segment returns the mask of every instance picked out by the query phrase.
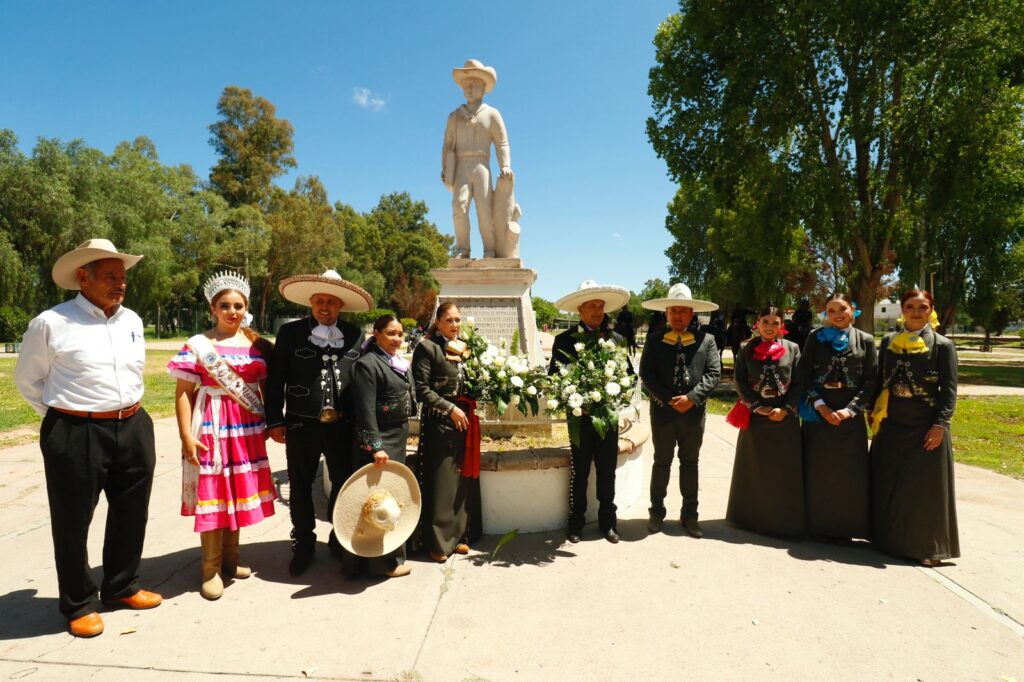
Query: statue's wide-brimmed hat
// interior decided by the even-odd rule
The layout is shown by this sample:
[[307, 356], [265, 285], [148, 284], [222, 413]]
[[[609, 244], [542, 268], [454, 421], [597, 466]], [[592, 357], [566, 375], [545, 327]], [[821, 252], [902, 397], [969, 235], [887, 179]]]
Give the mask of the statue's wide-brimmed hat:
[[606, 313], [614, 312], [628, 303], [631, 295], [627, 289], [611, 285], [600, 285], [593, 280], [585, 280], [579, 285], [578, 289], [562, 297], [555, 302], [556, 307], [560, 310], [568, 312], [577, 312], [579, 306], [588, 301], [595, 300], [604, 300]]
[[691, 291], [688, 286], [682, 283], [676, 283], [670, 287], [667, 298], [650, 299], [641, 303], [645, 309], [660, 311], [665, 311], [670, 307], [679, 306], [691, 308], [695, 312], [711, 312], [719, 309], [718, 305], [712, 302], [692, 298]]
[[421, 510], [420, 489], [414, 473], [403, 464], [389, 460], [381, 469], [368, 464], [355, 472], [343, 485], [338, 495], [333, 514], [334, 532], [340, 544], [351, 553], [364, 557], [378, 557], [395, 551], [411, 536], [418, 524]]
[[470, 59], [465, 62], [463, 66], [453, 69], [453, 77], [456, 83], [461, 87], [465, 78], [472, 77], [480, 78], [484, 83], [485, 94], [491, 92], [495, 86], [497, 81], [496, 69], [486, 66], [477, 59]]
[[119, 253], [111, 241], [100, 238], [87, 240], [74, 249], [62, 255], [52, 267], [52, 280], [60, 287], [67, 290], [80, 290], [76, 275], [77, 269], [95, 261], [114, 258], [121, 260], [126, 270], [131, 268], [141, 260], [144, 256]]
[[343, 301], [343, 312], [365, 312], [371, 310], [374, 306], [373, 298], [369, 293], [360, 287], [343, 279], [335, 270], [328, 270], [321, 274], [297, 275], [282, 280], [279, 285], [279, 291], [286, 300], [309, 307], [311, 297], [317, 294], [325, 294], [337, 297]]

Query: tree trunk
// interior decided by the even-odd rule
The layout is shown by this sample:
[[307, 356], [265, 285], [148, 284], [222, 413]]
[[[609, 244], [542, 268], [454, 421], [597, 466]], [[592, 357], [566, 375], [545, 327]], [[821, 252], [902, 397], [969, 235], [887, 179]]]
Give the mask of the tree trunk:
[[859, 329], [873, 335], [875, 330], [874, 312], [879, 275], [872, 273], [872, 275], [859, 277], [853, 288], [856, 293], [856, 302], [861, 315], [855, 319], [854, 326]]

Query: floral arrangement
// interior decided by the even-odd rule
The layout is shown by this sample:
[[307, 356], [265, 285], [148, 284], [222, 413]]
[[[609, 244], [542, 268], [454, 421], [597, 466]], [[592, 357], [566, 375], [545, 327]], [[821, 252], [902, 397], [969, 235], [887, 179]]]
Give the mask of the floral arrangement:
[[548, 378], [542, 367], [531, 367], [526, 357], [510, 352], [503, 341], [497, 347], [479, 333], [471, 322], [463, 325], [462, 336], [467, 345], [467, 356], [463, 366], [469, 394], [477, 401], [494, 404], [500, 418], [512, 406], [517, 407], [524, 416], [537, 415], [540, 409], [540, 400], [544, 395], [548, 382]]
[[575, 362], [565, 363], [558, 359], [559, 371], [551, 377], [549, 391], [561, 399], [548, 399], [548, 411], [565, 412], [570, 438], [575, 445], [580, 445], [580, 429], [582, 417], [588, 414], [599, 437], [603, 438], [609, 430], [618, 428], [618, 411], [629, 405], [634, 393], [634, 381], [625, 349], [619, 346], [613, 341], [600, 338], [595, 340], [582, 338], [573, 346], [578, 355]]

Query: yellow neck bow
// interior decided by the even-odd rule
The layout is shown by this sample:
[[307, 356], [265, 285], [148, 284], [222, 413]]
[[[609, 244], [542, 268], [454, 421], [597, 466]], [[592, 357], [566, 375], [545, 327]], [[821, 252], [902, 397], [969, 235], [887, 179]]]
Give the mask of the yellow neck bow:
[[928, 352], [927, 344], [918, 332], [903, 331], [895, 336], [890, 343], [890, 347], [899, 352], [914, 354]]
[[663, 342], [672, 345], [679, 343], [685, 346], [692, 345], [695, 341], [694, 335], [690, 331], [678, 332], [670, 329], [665, 334], [663, 338]]

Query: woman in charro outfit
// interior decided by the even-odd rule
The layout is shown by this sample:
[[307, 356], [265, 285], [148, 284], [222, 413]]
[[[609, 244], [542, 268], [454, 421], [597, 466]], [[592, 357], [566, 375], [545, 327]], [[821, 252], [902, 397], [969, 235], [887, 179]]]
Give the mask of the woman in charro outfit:
[[877, 355], [873, 336], [851, 326], [857, 311], [851, 299], [846, 294], [835, 294], [826, 303], [825, 325], [809, 334], [801, 355], [798, 367], [799, 384], [803, 392], [801, 403], [807, 526], [808, 534], [835, 539], [867, 538], [869, 534], [870, 466], [865, 410], [872, 400], [877, 379]]
[[[415, 404], [409, 363], [397, 353], [404, 339], [403, 326], [392, 314], [380, 316], [374, 323], [372, 337], [363, 345], [363, 353], [352, 367], [352, 390], [355, 412], [356, 436], [353, 451], [353, 469], [356, 470], [371, 462], [380, 467], [390, 460], [405, 464], [409, 429], [408, 420], [414, 414]], [[405, 562], [406, 554], [404, 545], [397, 550], [383, 556], [370, 558], [359, 557], [342, 548], [342, 573], [353, 578], [360, 573], [382, 577], [398, 577], [407, 575], [412, 571]]]
[[737, 444], [726, 519], [738, 526], [758, 532], [776, 535], [797, 536], [804, 533], [804, 499], [800, 428], [797, 416], [797, 392], [791, 390], [800, 350], [797, 345], [782, 338], [783, 316], [781, 309], [770, 305], [759, 312], [756, 334], [743, 347], [735, 363], [735, 383], [740, 400], [726, 419], [740, 428]]
[[438, 307], [433, 324], [413, 353], [412, 368], [417, 398], [422, 407], [420, 442], [417, 465], [423, 497], [422, 542], [433, 561], [444, 562], [451, 553], [468, 554], [469, 540], [479, 536], [479, 456], [480, 438], [479, 421], [475, 414], [475, 402], [467, 396], [463, 364], [468, 355], [467, 343], [458, 338], [461, 327], [461, 312], [454, 302], [447, 302]]
[[267, 372], [267, 361], [273, 346], [245, 325], [251, 287], [244, 277], [227, 271], [209, 279], [203, 288], [216, 326], [189, 339], [181, 351], [168, 362], [168, 372], [177, 379], [175, 403], [184, 468], [181, 514], [195, 517], [195, 530], [200, 533], [202, 552], [202, 596], [213, 601], [223, 595], [223, 579], [247, 578], [252, 571], [239, 563], [239, 528], [255, 524], [274, 513], [275, 492], [265, 445], [265, 423], [261, 395]]
[[873, 439], [871, 453], [873, 487], [871, 540], [876, 547], [889, 554], [914, 559], [927, 566], [938, 565], [943, 559], [960, 557], [954, 488], [953, 456], [949, 428], [956, 404], [957, 382], [957, 358], [953, 342], [931, 330], [937, 320], [934, 315], [934, 300], [930, 292], [914, 289], [900, 297], [905, 329], [887, 335], [882, 342], [879, 354], [879, 391], [872, 414]]

